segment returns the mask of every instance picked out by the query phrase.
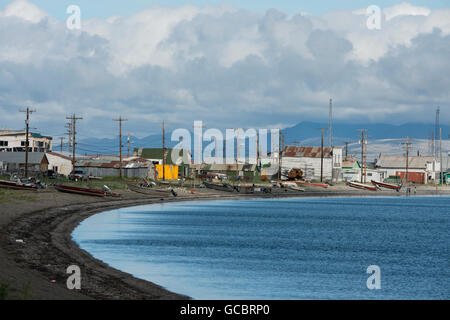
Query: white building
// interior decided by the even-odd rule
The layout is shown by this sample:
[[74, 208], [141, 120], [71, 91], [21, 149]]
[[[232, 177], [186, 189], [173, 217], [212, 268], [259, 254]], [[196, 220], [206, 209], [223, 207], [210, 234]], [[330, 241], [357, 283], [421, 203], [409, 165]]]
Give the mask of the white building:
[[[431, 156], [410, 156], [408, 159], [408, 181], [423, 184], [433, 183], [438, 182], [440, 170], [440, 163]], [[384, 155], [379, 158], [376, 164], [376, 167], [381, 174], [386, 178], [391, 177], [399, 177], [403, 180], [405, 180], [406, 174], [406, 156], [390, 156]]]
[[[308, 180], [320, 181], [321, 175], [321, 163], [322, 153], [320, 147], [308, 147], [286, 146], [283, 151], [282, 155], [281, 166], [283, 174], [295, 168], [302, 170], [305, 179]], [[323, 169], [322, 171], [323, 181], [338, 181], [341, 175], [342, 161], [342, 148], [338, 147], [332, 149], [327, 147], [323, 149]]]
[[47, 152], [46, 155], [48, 162], [48, 169], [56, 172], [61, 175], [68, 176], [73, 170], [72, 159], [68, 157], [58, 153], [54, 152]]
[[[0, 152], [26, 152], [26, 131], [6, 130], [0, 130]], [[43, 136], [37, 133], [29, 133], [29, 152], [48, 152], [52, 151], [52, 138], [50, 137]]]

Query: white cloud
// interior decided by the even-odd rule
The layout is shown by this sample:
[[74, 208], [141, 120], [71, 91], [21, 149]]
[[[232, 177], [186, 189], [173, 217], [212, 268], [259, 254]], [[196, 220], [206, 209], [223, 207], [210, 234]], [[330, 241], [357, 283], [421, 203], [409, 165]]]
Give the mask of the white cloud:
[[25, 0], [15, 0], [9, 4], [4, 7], [0, 12], [0, 17], [16, 17], [28, 21], [35, 23], [39, 22], [45, 18], [49, 17], [46, 12], [35, 5]]
[[366, 16], [348, 11], [334, 11], [321, 16], [301, 15], [290, 17], [276, 10], [270, 10], [263, 15], [227, 6], [215, 6], [200, 8], [194, 6], [168, 7], [154, 6], [128, 17], [115, 16], [104, 20], [83, 20], [81, 32], [68, 30], [64, 21], [58, 21], [34, 5], [24, 0], [17, 0], [0, 11], [0, 111], [9, 111], [8, 116], [1, 119], [0, 126], [22, 126], [13, 106], [37, 105], [41, 119], [49, 119], [46, 125], [57, 133], [63, 128], [65, 119], [61, 114], [75, 112], [82, 114], [85, 119], [80, 125], [87, 131], [100, 136], [107, 135], [104, 128], [113, 126], [101, 119], [121, 114], [133, 120], [134, 132], [143, 135], [153, 132], [155, 125], [148, 122], [170, 119], [171, 125], [190, 126], [194, 118], [212, 122], [207, 126], [268, 126], [278, 123], [292, 123], [308, 120], [326, 119], [329, 96], [336, 101], [336, 118], [387, 121], [422, 121], [428, 117], [428, 109], [441, 104], [443, 115], [450, 116], [450, 111], [444, 106], [449, 102], [450, 70], [450, 9], [430, 10], [403, 3], [383, 10], [386, 16], [381, 30], [371, 31], [366, 28]]
[[403, 16], [427, 16], [430, 14], [431, 10], [428, 8], [415, 6], [405, 2], [402, 2], [402, 3], [395, 5], [392, 7], [384, 9], [383, 11], [385, 15], [387, 21], [388, 21], [396, 17]]

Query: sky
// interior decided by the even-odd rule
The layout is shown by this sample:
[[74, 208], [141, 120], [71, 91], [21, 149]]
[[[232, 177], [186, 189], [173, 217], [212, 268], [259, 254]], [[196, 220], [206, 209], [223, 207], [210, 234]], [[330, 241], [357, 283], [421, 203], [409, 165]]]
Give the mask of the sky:
[[[63, 135], [67, 115], [74, 113], [83, 118], [79, 124], [80, 137], [109, 137], [117, 135], [117, 123], [111, 120], [121, 115], [127, 119], [124, 130], [141, 137], [157, 133], [163, 120], [172, 128], [191, 128], [194, 120], [202, 120], [207, 128], [283, 128], [305, 121], [327, 122], [329, 98], [333, 98], [335, 122], [383, 122], [388, 123], [433, 122], [436, 107], [440, 105], [442, 123], [448, 122], [450, 114], [450, 6], [443, 1], [414, 1], [406, 2], [384, 1], [250, 1], [243, 2], [189, 1], [53, 1], [0, 0], [0, 128], [22, 129], [24, 114], [17, 112], [27, 105], [37, 110], [32, 116], [32, 127], [44, 134]], [[81, 30], [70, 30], [66, 24], [68, 4], [79, 4], [81, 11]], [[368, 28], [367, 4], [377, 4], [382, 10], [379, 29]]]
[[[75, 4], [80, 6], [86, 18], [105, 18], [116, 15], [127, 16], [154, 5], [169, 6], [179, 6], [189, 4], [201, 7], [210, 6], [214, 6], [226, 3], [230, 4], [236, 7], [253, 11], [264, 12], [269, 9], [274, 8], [289, 15], [297, 14], [303, 12], [317, 15], [334, 10], [354, 10], [367, 7], [374, 4], [383, 8], [392, 6], [400, 2], [389, 0], [342, 0], [338, 1], [334, 0], [296, 1], [292, 0], [230, 0], [226, 1], [210, 0], [133, 0], [122, 1], [114, 0], [33, 0], [31, 2], [46, 10], [50, 15], [63, 20], [66, 16], [66, 8], [70, 5]], [[408, 2], [416, 6], [426, 6], [431, 9], [444, 8], [449, 6], [448, 0], [413, 0]], [[0, 0], [0, 8], [11, 2], [10, 0]]]

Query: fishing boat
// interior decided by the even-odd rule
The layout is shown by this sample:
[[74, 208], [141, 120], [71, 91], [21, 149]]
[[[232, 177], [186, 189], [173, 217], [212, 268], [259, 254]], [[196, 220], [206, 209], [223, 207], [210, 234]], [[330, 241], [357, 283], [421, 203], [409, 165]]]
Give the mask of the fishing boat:
[[346, 181], [346, 185], [347, 185], [354, 188], [365, 190], [373, 191], [377, 191], [378, 190], [376, 186], [373, 186], [360, 183]]
[[371, 179], [371, 183], [375, 186], [381, 188], [385, 188], [394, 190], [399, 191], [402, 187], [402, 185], [397, 185], [385, 183], [380, 182], [372, 180]]
[[297, 186], [289, 185], [288, 188], [290, 190], [300, 192], [304, 192], [307, 191], [303, 188], [301, 188]]
[[140, 185], [128, 183], [127, 185], [130, 190], [134, 192], [157, 197], [168, 197], [172, 196], [176, 197], [177, 193], [172, 189], [158, 189], [151, 187], [146, 187], [142, 185]]
[[110, 188], [104, 188], [104, 190], [93, 189], [87, 188], [70, 186], [60, 185], [55, 185], [55, 189], [61, 192], [78, 194], [85, 195], [101, 197], [109, 196], [116, 197], [120, 197], [120, 194], [114, 193], [113, 193], [108, 189]]
[[296, 184], [300, 186], [311, 187], [317, 187], [328, 188], [329, 186], [328, 184], [322, 183], [312, 183], [304, 181], [296, 181]]
[[19, 181], [10, 181], [0, 180], [0, 187], [2, 188], [6, 188], [20, 190], [29, 190], [36, 191], [38, 190], [38, 186], [35, 184], [23, 183]]
[[229, 192], [234, 192], [235, 190], [233, 187], [227, 184], [220, 184], [207, 182], [203, 182], [206, 188], [213, 189], [213, 190]]

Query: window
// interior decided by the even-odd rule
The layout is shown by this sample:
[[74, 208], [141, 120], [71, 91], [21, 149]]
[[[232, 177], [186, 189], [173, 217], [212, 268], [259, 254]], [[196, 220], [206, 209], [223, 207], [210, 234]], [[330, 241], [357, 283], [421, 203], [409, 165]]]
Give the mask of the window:
[[8, 146], [8, 141], [0, 141], [0, 146]]

